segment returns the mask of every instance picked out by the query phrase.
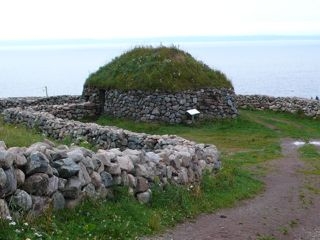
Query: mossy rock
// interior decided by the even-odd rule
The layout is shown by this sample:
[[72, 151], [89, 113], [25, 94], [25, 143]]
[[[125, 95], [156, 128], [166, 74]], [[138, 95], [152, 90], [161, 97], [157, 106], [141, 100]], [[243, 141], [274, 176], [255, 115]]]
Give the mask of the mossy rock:
[[155, 90], [172, 92], [176, 92], [186, 90], [192, 90], [204, 88], [233, 88], [232, 84], [222, 72], [210, 68], [205, 64], [194, 59], [190, 54], [175, 47], [165, 47], [161, 46], [156, 48], [152, 47], [137, 47], [132, 50], [127, 52], [116, 58], [89, 76], [85, 83], [85, 87], [93, 87], [103, 89], [138, 90]]

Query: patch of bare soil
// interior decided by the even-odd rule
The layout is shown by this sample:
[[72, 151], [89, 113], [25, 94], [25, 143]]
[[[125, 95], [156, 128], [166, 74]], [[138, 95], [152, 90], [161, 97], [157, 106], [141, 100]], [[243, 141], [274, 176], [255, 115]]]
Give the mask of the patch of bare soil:
[[199, 216], [194, 222], [187, 222], [177, 226], [177, 227], [164, 233], [163, 235], [149, 238], [155, 240], [204, 240], [208, 239], [219, 240], [223, 240], [227, 239], [234, 240], [270, 240], [274, 239], [285, 240], [315, 240], [320, 239], [320, 176], [307, 175], [301, 171], [305, 168], [303, 161], [299, 160], [298, 147], [293, 144], [293, 140], [289, 139], [283, 139], [281, 145], [283, 154], [283, 158], [268, 162], [272, 170], [263, 179], [266, 185], [265, 191], [253, 199], [243, 201], [233, 208], [228, 209], [224, 209], [213, 214]]

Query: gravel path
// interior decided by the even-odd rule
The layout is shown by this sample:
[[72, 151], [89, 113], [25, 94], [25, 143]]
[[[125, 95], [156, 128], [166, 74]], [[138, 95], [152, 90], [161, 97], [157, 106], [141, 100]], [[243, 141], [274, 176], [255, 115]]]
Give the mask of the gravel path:
[[298, 146], [294, 145], [292, 139], [283, 139], [281, 145], [283, 154], [283, 158], [271, 161], [267, 163], [268, 167], [272, 169], [268, 173], [263, 179], [266, 185], [265, 191], [253, 199], [241, 202], [236, 207], [229, 209], [224, 209], [213, 214], [207, 215], [202, 215], [193, 221], [184, 223], [158, 236], [151, 238], [153, 240], [203, 240], [207, 239], [220, 240], [230, 239], [231, 240], [270, 240], [275, 239], [282, 240], [313, 240], [320, 239], [320, 196], [319, 192], [320, 186], [320, 176], [315, 176], [307, 175], [300, 171], [306, 167], [299, 158], [298, 153]]

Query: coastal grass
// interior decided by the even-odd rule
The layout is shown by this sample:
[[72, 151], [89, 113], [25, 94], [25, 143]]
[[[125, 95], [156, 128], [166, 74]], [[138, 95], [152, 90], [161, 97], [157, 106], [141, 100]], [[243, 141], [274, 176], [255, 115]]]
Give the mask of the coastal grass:
[[116, 58], [90, 75], [85, 82], [85, 86], [107, 89], [136, 90], [148, 90], [153, 91], [158, 90], [168, 92], [175, 92], [185, 90], [205, 88], [233, 88], [231, 83], [222, 72], [210, 68], [205, 64], [193, 58], [190, 54], [175, 47], [164, 47], [166, 46], [154, 47], [137, 47], [127, 52]]
[[[216, 175], [205, 174], [201, 183], [185, 186], [170, 186], [162, 187], [155, 185], [152, 190], [152, 200], [150, 204], [144, 205], [139, 204], [133, 197], [128, 194], [128, 189], [121, 187], [114, 188], [114, 198], [97, 201], [85, 201], [74, 209], [55, 212], [50, 209], [43, 215], [39, 217], [25, 216], [14, 221], [15, 225], [10, 221], [0, 220], [0, 239], [135, 239], [139, 239], [140, 236], [153, 234], [204, 212], [211, 212], [221, 208], [230, 207], [238, 201], [242, 199], [251, 197], [263, 190], [263, 185], [253, 167], [257, 168], [266, 161], [280, 157], [280, 138], [287, 137], [302, 139], [311, 139], [320, 138], [319, 121], [303, 117], [265, 111], [247, 111], [241, 110], [240, 115], [237, 119], [221, 121], [213, 121], [188, 125], [172, 125], [139, 123], [128, 120], [123, 120], [106, 117], [98, 118], [97, 123], [104, 125], [114, 125], [134, 131], [156, 134], [175, 134], [194, 141], [215, 144], [221, 152], [222, 156], [223, 167]], [[301, 150], [307, 161], [316, 161], [318, 154], [317, 149], [306, 145]], [[11, 146], [15, 145], [14, 134], [10, 135], [10, 129], [7, 135], [13, 137]], [[11, 127], [12, 126], [1, 124], [2, 131]], [[296, 133], [293, 128], [300, 128]], [[35, 134], [32, 130], [30, 134]]]
[[316, 175], [320, 175], [320, 148], [314, 145], [310, 144], [306, 144], [300, 148], [299, 151], [300, 154], [302, 159], [309, 165], [307, 169], [303, 171], [306, 174]]
[[17, 126], [18, 125], [5, 124], [2, 118], [0, 116], [0, 140], [5, 142], [7, 146], [7, 147], [11, 147], [15, 146], [19, 147], [28, 146], [36, 142], [42, 141], [46, 138], [41, 134], [39, 133], [35, 130], [27, 129], [27, 128], [21, 125]]

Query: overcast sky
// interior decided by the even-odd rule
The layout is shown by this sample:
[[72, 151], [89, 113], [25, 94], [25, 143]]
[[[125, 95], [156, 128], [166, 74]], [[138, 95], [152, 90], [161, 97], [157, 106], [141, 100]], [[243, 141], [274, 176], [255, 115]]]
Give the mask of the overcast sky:
[[183, 0], [0, 0], [0, 40], [23, 39], [65, 39], [88, 38], [96, 39], [115, 38], [178, 36], [238, 35], [266, 35], [270, 34], [285, 35], [320, 35], [320, 0]]

